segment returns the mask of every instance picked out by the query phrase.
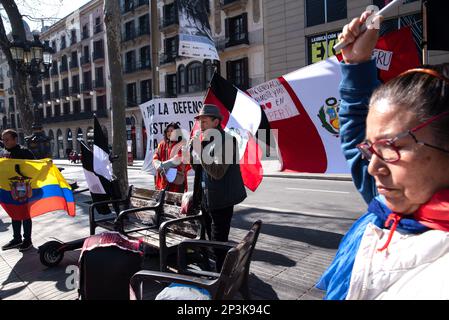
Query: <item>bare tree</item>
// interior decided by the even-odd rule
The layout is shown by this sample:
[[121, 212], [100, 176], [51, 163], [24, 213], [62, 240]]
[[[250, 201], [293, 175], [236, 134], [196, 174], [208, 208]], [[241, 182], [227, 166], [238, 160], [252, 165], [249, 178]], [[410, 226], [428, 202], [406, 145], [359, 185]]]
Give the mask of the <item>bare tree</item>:
[[107, 45], [109, 65], [111, 89], [112, 117], [111, 116], [112, 126], [112, 134], [113, 138], [112, 151], [114, 155], [119, 155], [118, 159], [113, 164], [113, 169], [114, 173], [118, 178], [120, 182], [120, 187], [122, 194], [126, 194], [128, 187], [127, 158], [126, 128], [125, 119], [125, 97], [123, 89], [124, 83], [122, 73], [121, 54], [121, 14], [118, 0], [104, 0], [104, 19], [106, 27]]
[[[16, 98], [16, 105], [21, 116], [21, 122], [25, 135], [30, 135], [32, 132], [32, 125], [34, 121], [33, 104], [30, 88], [28, 84], [28, 78], [25, 72], [16, 72], [16, 63], [13, 59], [9, 50], [11, 43], [7, 36], [3, 19], [0, 16], [0, 48], [5, 55], [13, 78], [13, 87]], [[14, 0], [0, 0], [0, 3], [6, 11], [11, 27], [13, 36], [18, 40], [24, 42], [26, 41], [26, 33], [22, 17]]]

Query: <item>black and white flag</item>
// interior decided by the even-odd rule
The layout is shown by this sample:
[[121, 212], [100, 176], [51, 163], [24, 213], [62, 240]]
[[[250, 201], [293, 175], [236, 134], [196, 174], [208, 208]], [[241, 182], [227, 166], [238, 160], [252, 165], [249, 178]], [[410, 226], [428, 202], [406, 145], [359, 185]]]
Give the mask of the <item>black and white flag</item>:
[[[102, 130], [96, 118], [94, 118], [95, 123], [94, 128], [94, 139], [93, 152], [83, 141], [79, 141], [81, 146], [82, 164], [87, 184], [92, 197], [92, 201], [95, 202], [109, 200], [112, 198], [113, 191], [112, 186], [112, 166], [109, 158], [109, 154], [104, 150], [104, 146], [107, 146], [107, 139], [104, 135]], [[106, 205], [105, 210], [99, 210], [99, 212], [104, 214], [109, 213]]]

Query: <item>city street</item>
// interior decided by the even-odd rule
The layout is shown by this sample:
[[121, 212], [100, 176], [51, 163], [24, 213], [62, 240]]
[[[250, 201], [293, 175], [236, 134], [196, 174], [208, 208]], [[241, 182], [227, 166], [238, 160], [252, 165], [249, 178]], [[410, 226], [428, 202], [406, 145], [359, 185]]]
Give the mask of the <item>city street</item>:
[[[265, 177], [258, 190], [254, 193], [248, 192], [248, 198], [241, 204], [236, 207], [230, 237], [232, 241], [240, 241], [255, 220], [262, 219], [263, 225], [251, 266], [250, 289], [254, 298], [263, 299], [321, 299], [323, 293], [313, 288], [320, 275], [330, 262], [344, 233], [358, 216], [364, 212], [364, 204], [350, 181], [343, 181]], [[79, 251], [68, 252], [59, 267], [48, 269], [40, 264], [36, 249], [21, 254], [16, 250], [2, 252], [0, 262], [0, 298], [5, 299], [74, 299], [78, 296], [76, 290], [67, 287], [66, 281], [69, 275], [66, 268], [77, 263]], [[88, 236], [88, 203], [90, 198], [86, 192], [76, 195], [77, 209], [77, 216], [72, 218], [60, 212], [43, 215], [33, 220], [33, 241], [36, 248], [54, 237], [64, 241], [68, 241]], [[135, 168], [128, 170], [130, 184], [140, 187], [153, 188], [152, 176]], [[63, 173], [67, 179], [76, 179], [81, 189], [86, 186], [81, 166], [65, 166]], [[0, 238], [1, 243], [8, 241], [12, 232], [9, 219], [3, 211], [0, 215], [0, 225], [1, 229]]]

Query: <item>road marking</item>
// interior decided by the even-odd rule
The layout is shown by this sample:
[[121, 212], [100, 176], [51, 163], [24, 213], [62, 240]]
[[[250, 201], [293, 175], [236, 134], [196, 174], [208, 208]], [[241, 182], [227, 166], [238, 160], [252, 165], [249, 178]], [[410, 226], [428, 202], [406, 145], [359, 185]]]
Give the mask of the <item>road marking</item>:
[[330, 218], [355, 221], [357, 219], [355, 218], [350, 218], [339, 216], [322, 213], [301, 211], [303, 210], [298, 211], [286, 209], [281, 209], [273, 207], [258, 206], [252, 205], [243, 204], [239, 204], [236, 206], [245, 208], [258, 209], [262, 210], [275, 212], [280, 213], [293, 213], [306, 216]]
[[290, 190], [305, 191], [320, 192], [335, 193], [344, 194], [348, 194], [351, 192], [335, 191], [329, 190], [315, 189], [297, 188], [287, 188], [285, 189]]

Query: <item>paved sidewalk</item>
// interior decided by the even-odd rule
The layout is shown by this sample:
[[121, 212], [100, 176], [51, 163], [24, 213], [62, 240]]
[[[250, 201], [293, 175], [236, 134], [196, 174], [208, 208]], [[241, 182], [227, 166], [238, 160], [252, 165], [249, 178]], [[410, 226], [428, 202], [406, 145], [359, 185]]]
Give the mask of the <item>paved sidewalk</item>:
[[[308, 179], [329, 180], [352, 181], [350, 174], [330, 174], [308, 173], [286, 172], [280, 172], [280, 162], [276, 159], [266, 159], [262, 161], [262, 165], [264, 174], [262, 175], [265, 177], [290, 178]], [[57, 159], [53, 160], [56, 165], [73, 166], [81, 166], [80, 162], [76, 164], [70, 163], [69, 160], [62, 159], [60, 160]], [[144, 160], [135, 160], [132, 166], [128, 166], [128, 169], [135, 170], [141, 170]]]
[[[342, 218], [311, 216], [307, 214], [284, 212], [275, 212], [253, 208], [236, 207], [229, 240], [237, 242], [245, 235], [254, 221], [258, 219], [263, 219], [262, 230], [252, 259], [250, 281], [250, 290], [254, 299], [283, 300], [314, 300], [322, 298], [322, 292], [314, 288], [314, 285], [333, 257], [339, 242], [354, 220]], [[33, 219], [33, 240], [34, 248], [21, 254], [17, 249], [0, 252], [0, 299], [17, 300], [72, 300], [77, 298], [77, 290], [73, 286], [71, 268], [76, 265], [79, 257], [79, 250], [66, 253], [60, 265], [54, 268], [47, 268], [40, 263], [37, 248], [54, 237], [65, 242], [89, 236], [88, 207], [89, 195], [81, 193], [75, 196], [77, 217], [70, 217], [64, 212], [49, 213]], [[0, 245], [7, 243], [12, 235], [11, 221], [4, 211], [0, 208]], [[147, 263], [149, 269], [157, 270], [158, 266], [157, 256], [149, 259]]]

